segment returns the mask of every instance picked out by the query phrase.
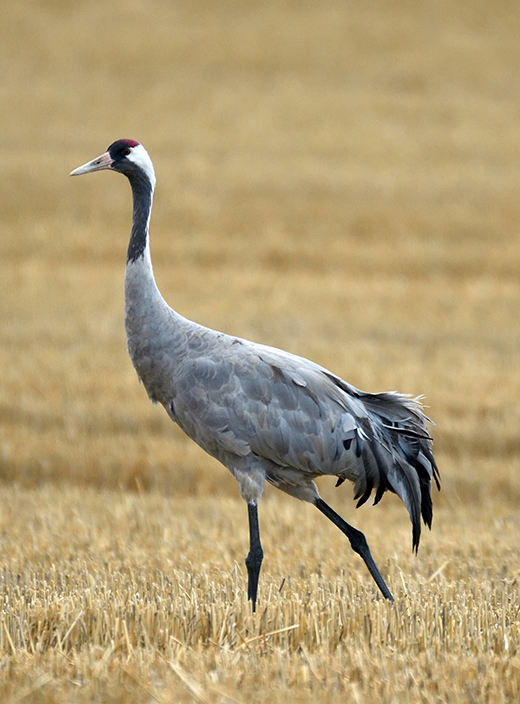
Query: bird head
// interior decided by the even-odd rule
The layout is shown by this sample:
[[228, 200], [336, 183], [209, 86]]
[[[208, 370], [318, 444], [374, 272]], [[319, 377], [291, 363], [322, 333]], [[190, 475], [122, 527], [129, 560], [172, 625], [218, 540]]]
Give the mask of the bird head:
[[134, 176], [144, 174], [151, 183], [153, 188], [155, 184], [155, 175], [151, 159], [143, 146], [134, 140], [128, 139], [120, 139], [109, 146], [106, 152], [72, 171], [70, 176], [81, 175], [102, 170], [112, 170], [125, 174], [131, 181]]

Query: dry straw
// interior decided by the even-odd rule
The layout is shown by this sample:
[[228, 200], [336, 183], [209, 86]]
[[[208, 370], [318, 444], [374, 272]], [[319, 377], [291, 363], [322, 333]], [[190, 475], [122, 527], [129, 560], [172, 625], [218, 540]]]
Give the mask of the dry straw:
[[[165, 702], [254, 703], [513, 704], [520, 700], [519, 607], [520, 247], [519, 53], [516, 3], [377, 2], [218, 2], [17, 0], [0, 8], [0, 283], [0, 601], [0, 702], [45, 704]], [[393, 606], [383, 602], [343, 537], [312, 508], [268, 491], [259, 511], [266, 557], [255, 618], [245, 599], [246, 515], [232, 478], [188, 441], [148, 402], [127, 358], [122, 321], [122, 279], [131, 212], [128, 185], [109, 174], [76, 185], [67, 174], [121, 136], [141, 140], [153, 157], [158, 177], [151, 243], [158, 283], [167, 300], [183, 314], [209, 326], [308, 356], [368, 391], [392, 389], [426, 396], [444, 487], [434, 497], [434, 524], [413, 557], [407, 512], [389, 495], [377, 506], [354, 511], [349, 487], [319, 486], [327, 500], [366, 534], [377, 563], [397, 599]]]

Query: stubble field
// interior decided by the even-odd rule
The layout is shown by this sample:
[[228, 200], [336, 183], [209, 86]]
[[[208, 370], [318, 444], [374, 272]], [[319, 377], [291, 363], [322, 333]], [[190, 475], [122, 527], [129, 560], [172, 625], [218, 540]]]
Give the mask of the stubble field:
[[[511, 703], [520, 700], [520, 245], [520, 48], [516, 3], [302, 2], [68, 2], [19, 0], [0, 9], [0, 366], [0, 698], [2, 702], [251, 702]], [[418, 557], [411, 554], [411, 532], [406, 510], [394, 496], [355, 512], [350, 486], [320, 483], [325, 498], [365, 535], [396, 599], [394, 606], [381, 601], [367, 571], [339, 532], [311, 507], [268, 489], [259, 511], [265, 556], [256, 616], [246, 601], [244, 560], [248, 545], [247, 511], [231, 476], [190, 442], [148, 401], [126, 354], [122, 315], [124, 261], [131, 216], [130, 191], [125, 179], [109, 173], [69, 181], [70, 170], [100, 153], [120, 136], [141, 140], [153, 158], [158, 178], [152, 226], [152, 252], [158, 283], [166, 299], [181, 313], [206, 325], [308, 356], [367, 391], [396, 390], [426, 396], [443, 489], [434, 493], [434, 530], [424, 533]]]

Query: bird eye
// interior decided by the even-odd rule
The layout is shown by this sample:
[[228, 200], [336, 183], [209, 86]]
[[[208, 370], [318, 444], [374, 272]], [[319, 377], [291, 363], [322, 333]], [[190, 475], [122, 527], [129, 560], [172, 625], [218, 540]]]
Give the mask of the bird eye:
[[131, 152], [132, 151], [128, 148], [124, 150], [123, 154], [126, 156], [128, 156]]

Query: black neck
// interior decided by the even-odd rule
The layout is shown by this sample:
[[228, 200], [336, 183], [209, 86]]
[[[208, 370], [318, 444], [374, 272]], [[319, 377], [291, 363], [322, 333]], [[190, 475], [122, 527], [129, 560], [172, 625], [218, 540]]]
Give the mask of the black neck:
[[148, 237], [148, 229], [150, 213], [152, 202], [153, 189], [149, 180], [140, 170], [129, 177], [133, 195], [133, 223], [127, 255], [127, 264], [132, 263], [144, 255]]

